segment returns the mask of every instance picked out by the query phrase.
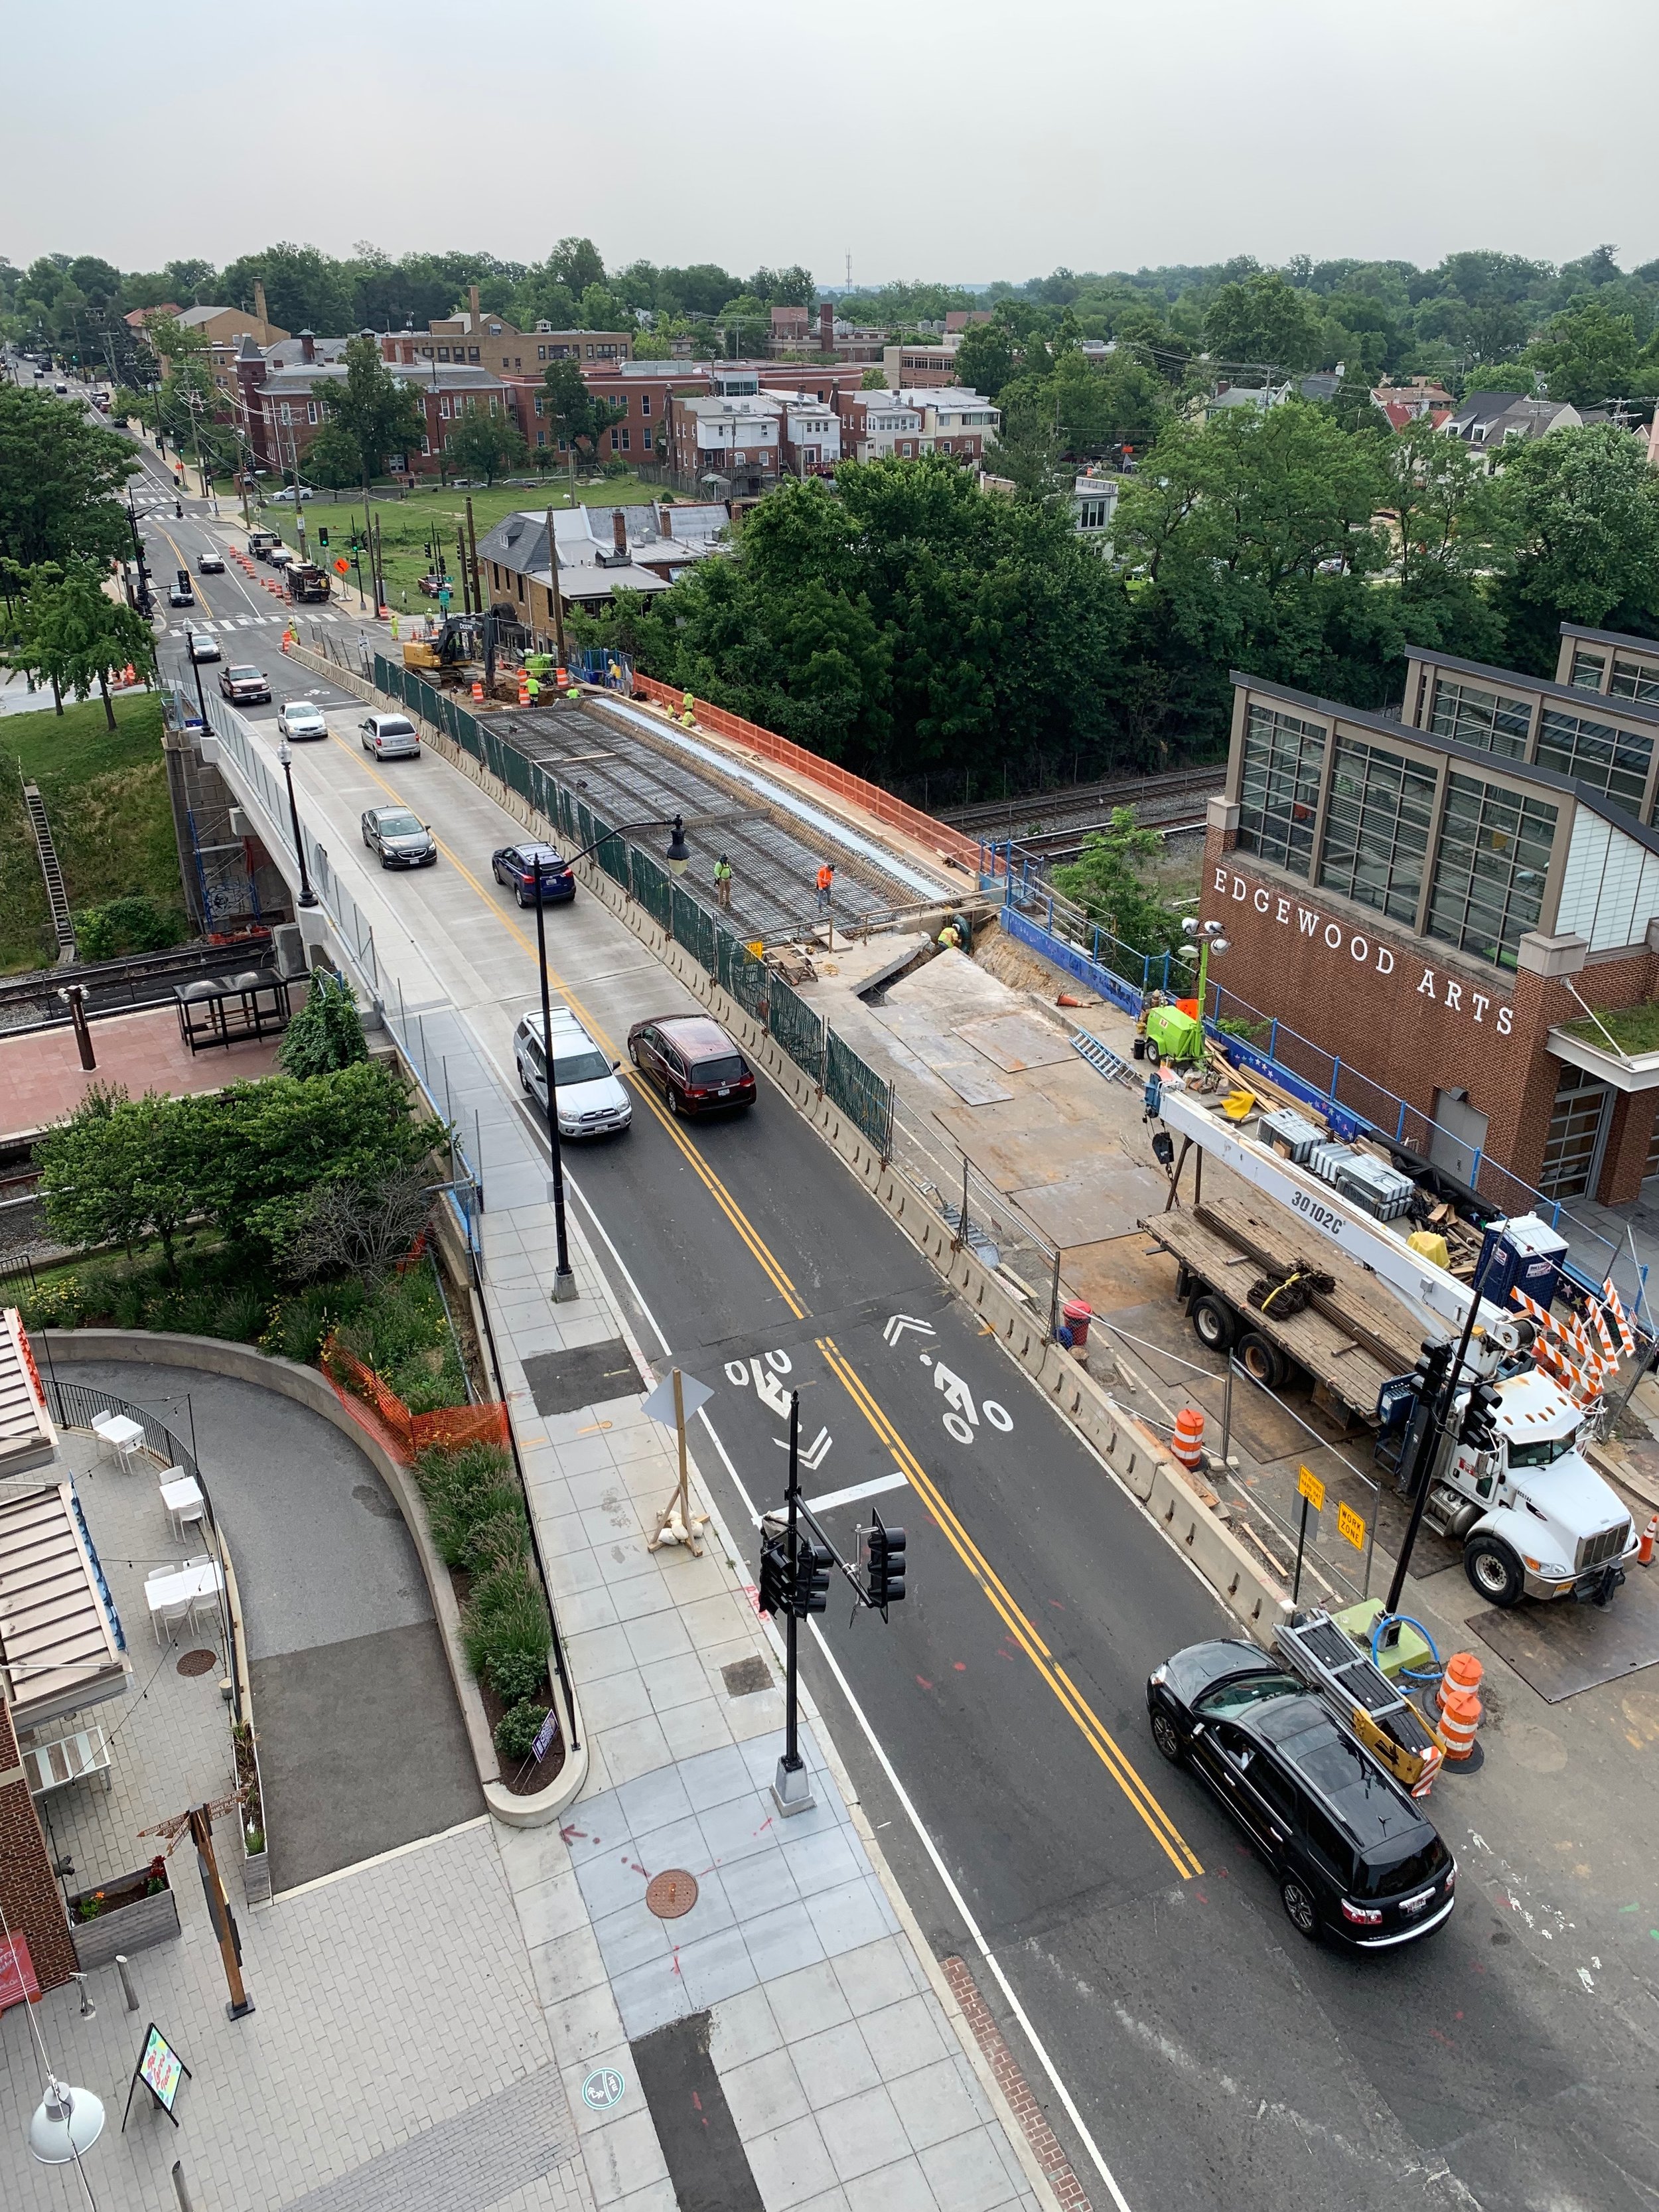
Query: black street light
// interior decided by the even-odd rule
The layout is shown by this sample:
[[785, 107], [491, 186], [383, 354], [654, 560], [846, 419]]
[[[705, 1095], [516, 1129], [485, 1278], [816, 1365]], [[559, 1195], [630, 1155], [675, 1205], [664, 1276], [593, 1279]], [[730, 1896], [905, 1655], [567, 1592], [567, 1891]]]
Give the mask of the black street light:
[[186, 647], [198, 694], [201, 726], [205, 729], [209, 724], [201, 674], [201, 665], [195, 654], [193, 629], [186, 625]]
[[297, 903], [301, 908], [314, 908], [319, 902], [309, 883], [306, 865], [301, 833], [291, 772], [292, 752], [285, 737], [279, 742], [278, 758], [285, 776], [295, 845], [300, 871], [301, 890]]
[[594, 853], [604, 842], [646, 829], [670, 827], [672, 832], [663, 858], [672, 875], [677, 878], [684, 876], [690, 860], [690, 848], [685, 838], [683, 816], [678, 812], [670, 821], [668, 817], [657, 817], [620, 824], [569, 856], [568, 866]]

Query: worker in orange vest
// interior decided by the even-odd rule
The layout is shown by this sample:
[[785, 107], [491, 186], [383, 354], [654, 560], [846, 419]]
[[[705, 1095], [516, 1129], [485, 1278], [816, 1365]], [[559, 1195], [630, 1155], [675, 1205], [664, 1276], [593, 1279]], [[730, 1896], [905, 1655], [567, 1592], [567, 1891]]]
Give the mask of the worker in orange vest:
[[822, 916], [830, 911], [835, 870], [833, 865], [826, 860], [820, 866], [817, 874], [817, 911]]

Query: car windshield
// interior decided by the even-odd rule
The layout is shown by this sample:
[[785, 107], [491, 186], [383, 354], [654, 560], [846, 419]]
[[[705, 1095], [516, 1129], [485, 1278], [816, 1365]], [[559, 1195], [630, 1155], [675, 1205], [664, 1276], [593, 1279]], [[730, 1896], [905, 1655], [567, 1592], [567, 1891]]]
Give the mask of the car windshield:
[[599, 1080], [612, 1073], [610, 1062], [596, 1048], [577, 1048], [568, 1054], [562, 1053], [556, 1056], [556, 1076], [559, 1085], [568, 1086]]
[[382, 813], [379, 818], [379, 826], [382, 835], [403, 836], [424, 835], [425, 826], [410, 811]]
[[1508, 1444], [1508, 1462], [1510, 1468], [1540, 1468], [1550, 1464], [1575, 1449], [1578, 1440], [1578, 1431], [1575, 1429], [1563, 1437], [1521, 1442], [1510, 1438]]
[[697, 1061], [690, 1068], [690, 1079], [695, 1085], [706, 1086], [740, 1080], [745, 1072], [744, 1064], [736, 1053]]
[[1437, 1880], [1450, 1863], [1451, 1854], [1441, 1837], [1429, 1830], [1420, 1845], [1401, 1857], [1378, 1864], [1360, 1858], [1358, 1888], [1360, 1895], [1369, 1898], [1391, 1898], [1425, 1887]]
[[320, 710], [311, 705], [295, 702], [291, 704], [288, 710], [288, 720], [291, 722], [314, 722], [322, 720]]
[[1287, 1696], [1304, 1695], [1304, 1686], [1286, 1673], [1271, 1672], [1252, 1674], [1221, 1683], [1203, 1694], [1195, 1702], [1194, 1710], [1209, 1717], [1225, 1718], [1249, 1709], [1251, 1705]]

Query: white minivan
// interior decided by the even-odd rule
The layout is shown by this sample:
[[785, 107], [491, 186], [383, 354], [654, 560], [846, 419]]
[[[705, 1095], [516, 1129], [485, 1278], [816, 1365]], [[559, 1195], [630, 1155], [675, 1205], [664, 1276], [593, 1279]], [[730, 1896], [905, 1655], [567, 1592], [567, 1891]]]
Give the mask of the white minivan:
[[[631, 1101], [617, 1072], [621, 1063], [609, 1060], [571, 1012], [555, 1006], [551, 1017], [560, 1138], [581, 1138], [623, 1132], [631, 1124]], [[542, 1017], [538, 1009], [522, 1017], [514, 1031], [515, 1060], [520, 1085], [545, 1114], [547, 1100], [546, 1066]]]
[[406, 715], [392, 712], [380, 712], [368, 714], [359, 725], [362, 746], [380, 759], [420, 757], [419, 735], [415, 725]]

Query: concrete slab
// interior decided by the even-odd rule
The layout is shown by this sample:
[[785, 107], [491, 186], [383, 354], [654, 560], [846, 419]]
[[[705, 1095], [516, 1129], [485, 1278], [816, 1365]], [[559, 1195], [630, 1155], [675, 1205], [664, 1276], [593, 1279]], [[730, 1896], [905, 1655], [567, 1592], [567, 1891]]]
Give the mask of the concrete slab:
[[1015, 1191], [1011, 1194], [1043, 1234], [1062, 1246], [1076, 1241], [1092, 1243], [1124, 1235], [1160, 1201], [1165, 1189], [1161, 1176], [1121, 1159], [1116, 1164], [1095, 1162], [1085, 1175]]
[[1048, 1024], [1030, 1014], [1011, 1013], [958, 1024], [957, 1032], [1006, 1073], [1071, 1062], [1075, 1056], [1066, 1037]]

